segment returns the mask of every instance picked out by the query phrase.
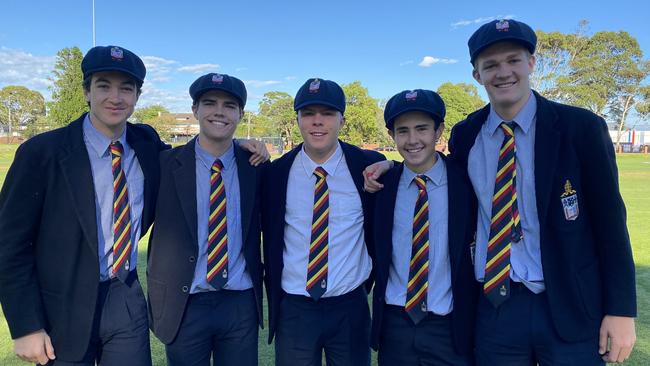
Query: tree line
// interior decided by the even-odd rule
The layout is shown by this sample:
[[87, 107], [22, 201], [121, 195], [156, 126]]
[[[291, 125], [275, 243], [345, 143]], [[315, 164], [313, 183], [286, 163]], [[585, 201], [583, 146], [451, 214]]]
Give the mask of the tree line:
[[[549, 99], [586, 108], [602, 116], [621, 134], [627, 127], [627, 122], [633, 114], [640, 120], [647, 119], [650, 114], [650, 61], [646, 59], [636, 39], [625, 31], [603, 31], [589, 34], [587, 21], [582, 21], [573, 33], [536, 31], [538, 40], [536, 71], [532, 77], [533, 88]], [[82, 78], [80, 66], [83, 55], [78, 46], [59, 50], [51, 79], [52, 102], [46, 102], [39, 92], [20, 86], [6, 86], [0, 90], [0, 127], [10, 134], [18, 129], [25, 138], [44, 131], [65, 125], [88, 109], [81, 86]], [[347, 97], [346, 122], [341, 133], [341, 138], [354, 144], [375, 144], [381, 146], [392, 145], [383, 123], [383, 110], [386, 100], [373, 99], [360, 81], [342, 85]], [[247, 111], [236, 135], [258, 137], [271, 136], [280, 137], [285, 145], [291, 146], [300, 142], [300, 135], [295, 120], [292, 95], [277, 90], [265, 93], [259, 104], [257, 113]], [[473, 111], [485, 105], [473, 84], [446, 82], [436, 89], [446, 103], [447, 109], [445, 142], [452, 126]], [[137, 121], [154, 125], [164, 138], [170, 138], [172, 133], [170, 126], [173, 120], [165, 106], [153, 105], [136, 110], [133, 117]]]

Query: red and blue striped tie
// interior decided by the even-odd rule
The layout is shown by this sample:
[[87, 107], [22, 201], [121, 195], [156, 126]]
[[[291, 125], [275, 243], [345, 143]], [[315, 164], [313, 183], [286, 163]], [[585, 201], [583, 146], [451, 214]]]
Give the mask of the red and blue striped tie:
[[130, 258], [132, 250], [131, 225], [130, 210], [126, 177], [122, 165], [123, 146], [118, 140], [110, 144], [110, 150], [112, 161], [113, 185], [113, 227], [114, 241], [112, 249], [113, 253], [112, 276], [116, 277], [123, 282], [125, 282], [130, 270]]
[[316, 181], [314, 191], [314, 201], [311, 232], [311, 237], [306, 289], [313, 299], [317, 300], [327, 291], [328, 257], [328, 233], [329, 199], [329, 190], [326, 180], [327, 172], [321, 167], [317, 167], [313, 173], [316, 177]]
[[484, 293], [489, 301], [497, 307], [510, 297], [510, 260], [511, 244], [521, 241], [522, 235], [521, 226], [517, 203], [516, 176], [516, 150], [514, 134], [516, 122], [507, 123], [503, 122], [500, 126], [504, 134], [503, 142], [500, 149], [492, 206], [492, 213], [485, 271], [485, 281], [483, 287]]
[[413, 179], [418, 188], [418, 194], [414, 211], [412, 238], [412, 243], [407, 290], [407, 295], [405, 305], [405, 310], [415, 324], [419, 323], [427, 314], [428, 279], [429, 265], [429, 210], [428, 195], [426, 189], [427, 176], [419, 175]]
[[211, 176], [210, 180], [211, 184], [210, 197], [210, 213], [208, 225], [208, 246], [207, 250], [208, 254], [207, 265], [207, 280], [214, 289], [219, 290], [227, 283], [228, 277], [228, 246], [226, 204], [226, 195], [224, 182], [222, 177], [223, 163], [218, 158], [213, 164], [211, 168]]

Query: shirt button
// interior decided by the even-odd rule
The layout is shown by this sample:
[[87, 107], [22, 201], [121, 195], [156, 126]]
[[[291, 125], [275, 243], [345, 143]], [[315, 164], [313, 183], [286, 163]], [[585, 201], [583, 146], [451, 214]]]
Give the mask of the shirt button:
[[189, 262], [194, 262], [195, 261], [195, 257], [194, 256], [190, 256], [189, 258]]
[[187, 293], [189, 290], [188, 286], [183, 286], [182, 288], [182, 292]]

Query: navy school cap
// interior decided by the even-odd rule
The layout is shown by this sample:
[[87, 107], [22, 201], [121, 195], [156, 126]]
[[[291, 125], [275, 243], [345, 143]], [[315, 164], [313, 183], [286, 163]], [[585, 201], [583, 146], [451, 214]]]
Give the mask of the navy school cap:
[[83, 58], [81, 65], [84, 80], [89, 78], [94, 73], [104, 71], [117, 71], [125, 73], [133, 77], [136, 81], [141, 86], [144, 81], [146, 70], [144, 63], [136, 54], [122, 47], [121, 46], [97, 46], [90, 49]]
[[480, 53], [490, 46], [498, 42], [507, 41], [515, 42], [520, 44], [526, 48], [532, 55], [536, 47], [537, 39], [536, 35], [532, 28], [526, 24], [512, 19], [495, 20], [483, 25], [473, 33], [468, 42], [468, 46], [470, 55], [470, 61], [473, 65]]
[[189, 89], [189, 93], [194, 103], [196, 103], [204, 93], [213, 90], [220, 90], [230, 94], [238, 100], [241, 108], [244, 109], [247, 99], [247, 92], [244, 83], [238, 78], [226, 74], [210, 73], [202, 76], [195, 80], [191, 85]]
[[324, 105], [335, 109], [343, 113], [345, 112], [346, 103], [343, 89], [334, 81], [316, 78], [312, 78], [307, 80], [298, 91], [294, 100], [294, 110], [297, 111], [307, 106], [314, 105]]
[[446, 110], [445, 105], [441, 97], [436, 93], [430, 90], [418, 89], [413, 90], [405, 90], [395, 95], [389, 99], [385, 107], [384, 112], [385, 125], [389, 130], [393, 129], [395, 119], [406, 112], [417, 111], [429, 114], [433, 118], [436, 123], [436, 127], [444, 121]]

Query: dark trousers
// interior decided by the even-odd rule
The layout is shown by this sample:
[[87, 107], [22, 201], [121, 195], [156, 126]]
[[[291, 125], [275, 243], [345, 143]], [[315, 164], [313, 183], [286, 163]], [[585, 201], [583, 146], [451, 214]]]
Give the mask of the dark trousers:
[[242, 291], [222, 290], [193, 294], [189, 298], [177, 336], [170, 344], [166, 345], [167, 362], [169, 366], [183, 366], [188, 365], [209, 366], [212, 357], [215, 366], [254, 366], [258, 364], [258, 321], [256, 304], [253, 289]]
[[295, 295], [285, 294], [281, 302], [277, 330], [275, 338], [276, 366], [320, 366], [324, 350], [327, 366], [359, 366], [370, 365], [370, 350], [369, 346], [370, 324], [370, 317], [367, 296], [364, 287], [360, 287], [349, 293], [340, 296], [324, 298], [316, 301], [308, 297]]
[[456, 365], [461, 366], [474, 365], [473, 355], [460, 355], [455, 352], [451, 331], [451, 315], [440, 316], [430, 313], [416, 326], [402, 307], [385, 304], [382, 319], [378, 352], [378, 365], [385, 366]]
[[530, 365], [605, 365], [598, 353], [598, 341], [599, 329], [593, 329], [593, 338], [578, 342], [566, 342], [561, 339], [555, 330], [551, 316], [546, 293], [535, 294], [519, 283], [511, 282], [511, 297], [495, 309], [482, 294], [479, 299], [476, 336], [476, 350], [477, 364], [490, 366], [497, 365], [509, 366]]
[[98, 299], [95, 311], [94, 322], [88, 349], [82, 360], [74, 362], [58, 359], [52, 361], [47, 365], [54, 366], [112, 366], [148, 366], [152, 365], [149, 337], [147, 307], [142, 288], [137, 278], [137, 273], [133, 270], [129, 275], [125, 283], [121, 282], [116, 278], [99, 284]]

